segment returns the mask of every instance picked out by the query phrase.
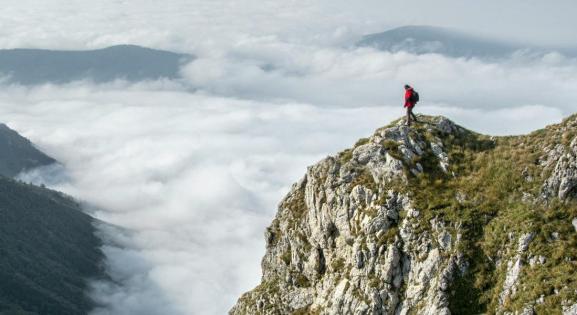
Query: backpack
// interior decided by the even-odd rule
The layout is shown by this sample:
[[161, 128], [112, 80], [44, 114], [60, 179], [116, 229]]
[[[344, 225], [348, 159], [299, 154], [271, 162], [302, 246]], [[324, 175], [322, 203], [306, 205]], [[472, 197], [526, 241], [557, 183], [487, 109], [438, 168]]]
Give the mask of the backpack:
[[418, 91], [417, 93], [414, 89], [413, 92], [410, 98], [410, 101], [415, 104], [418, 102], [419, 102], [419, 96]]

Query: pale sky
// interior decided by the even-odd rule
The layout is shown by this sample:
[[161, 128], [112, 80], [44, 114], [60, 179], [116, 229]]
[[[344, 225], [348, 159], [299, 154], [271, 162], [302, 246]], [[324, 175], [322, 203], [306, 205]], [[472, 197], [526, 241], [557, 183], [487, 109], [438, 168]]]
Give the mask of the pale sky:
[[577, 2], [570, 0], [545, 1], [527, 0], [498, 1], [494, 0], [478, 1], [469, 0], [459, 1], [440, 0], [436, 1], [410, 0], [383, 1], [371, 0], [358, 1], [330, 0], [263, 1], [251, 0], [228, 1], [224, 0], [197, 1], [181, 0], [154, 1], [148, 0], [133, 1], [111, 0], [87, 1], [53, 0], [6, 0], [0, 13], [0, 48], [28, 47], [49, 48], [91, 48], [123, 43], [129, 43], [182, 51], [189, 51], [233, 45], [248, 38], [262, 36], [274, 36], [291, 41], [324, 43], [343, 43], [368, 33], [378, 32], [401, 25], [420, 24], [451, 27], [462, 30], [525, 41], [577, 46], [575, 31], [577, 24], [574, 14], [577, 10]]

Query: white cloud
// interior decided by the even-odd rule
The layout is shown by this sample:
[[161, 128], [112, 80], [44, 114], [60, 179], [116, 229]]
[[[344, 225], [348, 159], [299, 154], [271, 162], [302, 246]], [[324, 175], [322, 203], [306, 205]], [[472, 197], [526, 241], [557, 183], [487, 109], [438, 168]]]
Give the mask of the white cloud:
[[397, 26], [409, 24], [427, 24], [452, 27], [499, 36], [530, 41], [549, 42], [566, 45], [577, 45], [573, 31], [577, 26], [574, 18], [575, 2], [571, 0], [557, 0], [554, 5], [547, 2], [512, 0], [506, 2], [491, 0], [481, 2], [442, 0], [433, 2], [420, 0], [394, 0], [388, 1], [366, 0], [361, 3], [341, 0], [299, 0], [295, 1], [247, 0], [213, 0], [209, 1], [171, 0], [160, 3], [151, 0], [131, 1], [107, 0], [92, 1], [44, 0], [5, 0], [0, 15], [0, 48], [29, 47], [54, 48], [91, 48], [128, 43], [189, 52], [193, 51], [205, 54], [225, 51], [237, 44], [261, 37], [273, 37], [294, 42], [345, 44], [363, 34], [378, 32]]
[[20, 89], [4, 88], [2, 97], [6, 102], [0, 113], [7, 123], [29, 137], [45, 151], [66, 165], [70, 181], [54, 186], [92, 205], [98, 218], [128, 230], [129, 234], [119, 236], [104, 227], [103, 234], [111, 243], [105, 250], [112, 275], [122, 286], [98, 285], [99, 301], [109, 304], [105, 311], [117, 314], [158, 314], [158, 310], [176, 314], [220, 314], [230, 307], [239, 294], [258, 282], [260, 271], [260, 260], [264, 252], [263, 231], [274, 215], [276, 204], [291, 182], [298, 180], [306, 166], [330, 152], [348, 146], [360, 136], [368, 134], [383, 121], [396, 116], [382, 108], [333, 109], [297, 103], [280, 104], [244, 101], [179, 91], [129, 90], [87, 86], [83, 88], [69, 87], [45, 87], [28, 91], [24, 97]]
[[395, 106], [401, 102], [401, 87], [406, 83], [412, 83], [421, 93], [422, 103], [466, 108], [471, 110], [488, 109], [494, 110], [516, 107], [538, 106], [555, 107], [565, 115], [574, 111], [577, 100], [577, 60], [563, 57], [557, 54], [551, 54], [541, 57], [519, 55], [506, 61], [489, 63], [474, 59], [455, 59], [433, 54], [416, 56], [406, 53], [388, 53], [367, 49], [344, 49], [297, 44], [268, 40], [237, 46], [226, 55], [201, 57], [184, 68], [182, 72], [193, 86], [207, 92], [227, 96], [269, 101], [294, 100], [301, 102], [343, 107], [384, 105]]

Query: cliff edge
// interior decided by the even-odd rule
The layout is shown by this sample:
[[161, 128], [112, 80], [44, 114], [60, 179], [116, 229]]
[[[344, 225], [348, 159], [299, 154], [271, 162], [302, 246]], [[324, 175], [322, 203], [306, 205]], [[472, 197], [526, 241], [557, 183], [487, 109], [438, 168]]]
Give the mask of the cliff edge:
[[506, 137], [485, 136], [468, 130], [443, 117], [420, 117], [421, 123], [410, 129], [399, 120], [376, 131], [371, 137], [359, 140], [352, 148], [327, 158], [308, 168], [306, 174], [280, 203], [277, 215], [266, 231], [266, 253], [262, 261], [262, 283], [240, 298], [229, 314], [531, 314], [540, 313], [577, 314], [577, 222], [577, 115], [560, 123], [524, 136]]

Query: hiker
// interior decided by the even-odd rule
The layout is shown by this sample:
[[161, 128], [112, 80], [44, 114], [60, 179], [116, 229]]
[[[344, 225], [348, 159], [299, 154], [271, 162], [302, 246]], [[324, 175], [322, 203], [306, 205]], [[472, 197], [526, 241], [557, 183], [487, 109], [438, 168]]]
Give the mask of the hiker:
[[418, 122], [416, 116], [412, 113], [413, 108], [418, 101], [419, 100], [419, 96], [417, 92], [410, 86], [408, 85], [404, 85], [405, 91], [405, 102], [404, 107], [407, 108], [407, 126], [411, 125], [412, 118], [415, 122]]

